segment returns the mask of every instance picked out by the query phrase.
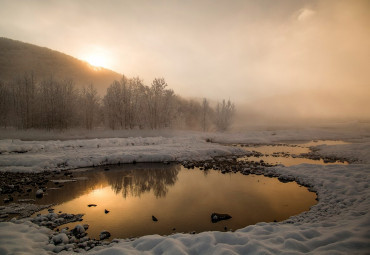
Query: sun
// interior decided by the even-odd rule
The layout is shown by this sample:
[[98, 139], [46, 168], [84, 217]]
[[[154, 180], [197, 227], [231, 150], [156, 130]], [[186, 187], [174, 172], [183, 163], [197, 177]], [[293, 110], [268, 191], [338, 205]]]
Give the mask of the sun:
[[82, 50], [81, 48], [81, 53], [79, 54], [80, 58], [81, 59], [87, 62], [93, 69], [98, 70], [101, 68], [106, 68], [110, 69], [112, 59], [112, 55], [110, 51], [106, 48], [99, 45], [85, 45], [85, 46]]
[[96, 53], [94, 54], [88, 55], [85, 59], [89, 64], [95, 67], [107, 67], [108, 62], [107, 57], [101, 54]]

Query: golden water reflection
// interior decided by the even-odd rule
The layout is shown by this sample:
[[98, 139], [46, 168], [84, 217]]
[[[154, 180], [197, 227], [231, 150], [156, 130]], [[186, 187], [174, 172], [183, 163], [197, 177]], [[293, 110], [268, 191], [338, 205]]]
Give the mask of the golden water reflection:
[[[314, 146], [323, 145], [337, 145], [348, 144], [347, 142], [336, 140], [316, 140], [318, 141], [313, 141], [298, 143], [299, 142], [280, 145], [260, 145], [244, 147], [243, 148], [248, 151], [255, 151], [264, 154], [264, 156], [256, 157], [253, 156], [249, 157], [242, 157], [238, 160], [243, 161], [247, 160], [259, 162], [258, 161], [262, 160], [267, 163], [272, 164], [281, 164], [288, 167], [290, 166], [302, 164], [332, 165], [333, 164], [348, 164], [348, 162], [326, 162], [322, 159], [316, 160], [307, 158], [293, 157], [291, 155], [297, 155], [311, 152], [310, 147]], [[282, 153], [286, 153], [290, 155], [283, 156]], [[273, 157], [273, 153], [281, 153], [274, 156]]]
[[[295, 183], [281, 183], [275, 178], [251, 175], [245, 176], [239, 173], [225, 175], [213, 170], [205, 172], [198, 169], [188, 170], [177, 164], [166, 165], [160, 164], [139, 164], [112, 167], [106, 172], [103, 168], [74, 173], [74, 177], [83, 176], [89, 178], [67, 185], [84, 187], [76, 197], [69, 193], [73, 190], [66, 188], [59, 191], [59, 195], [65, 195], [66, 200], [54, 207], [56, 212], [61, 211], [69, 213], [84, 213], [83, 222], [90, 225], [88, 232], [91, 238], [98, 238], [99, 233], [103, 230], [107, 230], [112, 234], [112, 238], [121, 238], [134, 237], [152, 234], [166, 235], [175, 232], [181, 232], [218, 230], [223, 231], [225, 226], [234, 230], [259, 222], [281, 221], [293, 215], [306, 211], [316, 203], [316, 195]], [[210, 214], [214, 212], [231, 214], [232, 219], [211, 224]], [[158, 218], [158, 222], [152, 222], [152, 215]], [[88, 207], [87, 204], [96, 204], [96, 207]], [[77, 223], [70, 223], [68, 227], [73, 227]], [[52, 199], [50, 192], [48, 199]], [[107, 215], [105, 209], [110, 210]]]

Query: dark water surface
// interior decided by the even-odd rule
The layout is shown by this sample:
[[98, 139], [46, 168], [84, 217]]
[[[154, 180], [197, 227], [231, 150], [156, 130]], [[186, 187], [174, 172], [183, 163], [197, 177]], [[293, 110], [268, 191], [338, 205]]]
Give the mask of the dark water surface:
[[[55, 212], [78, 213], [85, 213], [82, 224], [89, 224], [88, 234], [92, 238], [98, 238], [99, 233], [103, 230], [107, 230], [112, 234], [112, 238], [121, 238], [136, 237], [151, 234], [167, 235], [172, 233], [181, 232], [224, 231], [225, 227], [235, 230], [254, 223], [263, 222], [280, 221], [307, 210], [316, 203], [316, 194], [293, 182], [289, 183], [282, 183], [276, 178], [268, 178], [263, 176], [249, 175], [245, 176], [239, 173], [223, 174], [215, 170], [202, 171], [198, 169], [188, 170], [177, 164], [138, 164], [134, 165], [109, 166], [109, 172], [101, 168], [94, 168], [82, 171], [73, 171], [73, 177], [78, 181], [61, 183], [54, 186], [65, 185], [59, 189], [48, 189], [47, 194], [37, 203], [58, 203], [54, 206]], [[211, 216], [213, 212], [230, 214], [233, 219], [212, 223]], [[152, 214], [157, 218], [157, 222], [152, 222]], [[78, 223], [71, 223], [66, 226], [73, 227]], [[96, 207], [88, 207], [88, 204], [96, 204]], [[106, 215], [105, 209], [110, 210]]]

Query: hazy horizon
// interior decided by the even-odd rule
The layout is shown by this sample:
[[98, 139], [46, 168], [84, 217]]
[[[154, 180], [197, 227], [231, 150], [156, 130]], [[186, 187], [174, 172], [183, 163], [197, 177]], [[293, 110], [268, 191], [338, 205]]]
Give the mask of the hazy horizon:
[[264, 118], [271, 120], [340, 119], [370, 119], [370, 71], [370, 35], [368, 31], [370, 24], [370, 1], [361, 1], [288, 0], [282, 1], [150, 1], [13, 1], [0, 0], [0, 36], [47, 47], [113, 70], [130, 77], [139, 76], [148, 84], [156, 77], [164, 77], [169, 85], [179, 95], [191, 98], [206, 97], [214, 101], [229, 98], [236, 103], [240, 116]]

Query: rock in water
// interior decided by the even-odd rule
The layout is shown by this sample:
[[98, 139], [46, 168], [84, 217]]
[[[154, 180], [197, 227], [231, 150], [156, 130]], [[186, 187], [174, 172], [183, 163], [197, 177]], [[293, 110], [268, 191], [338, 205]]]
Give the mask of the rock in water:
[[73, 228], [72, 233], [75, 237], [80, 238], [85, 236], [85, 228], [81, 225], [76, 225], [74, 229]]
[[152, 216], [152, 220], [155, 222], [159, 221], [158, 220], [155, 216]]
[[232, 218], [230, 215], [226, 214], [212, 213], [211, 215], [211, 219], [212, 223], [215, 223], [219, 221], [226, 220]]
[[109, 238], [111, 236], [110, 232], [109, 232], [105, 230], [101, 232], [99, 236], [101, 241], [102, 240]]

